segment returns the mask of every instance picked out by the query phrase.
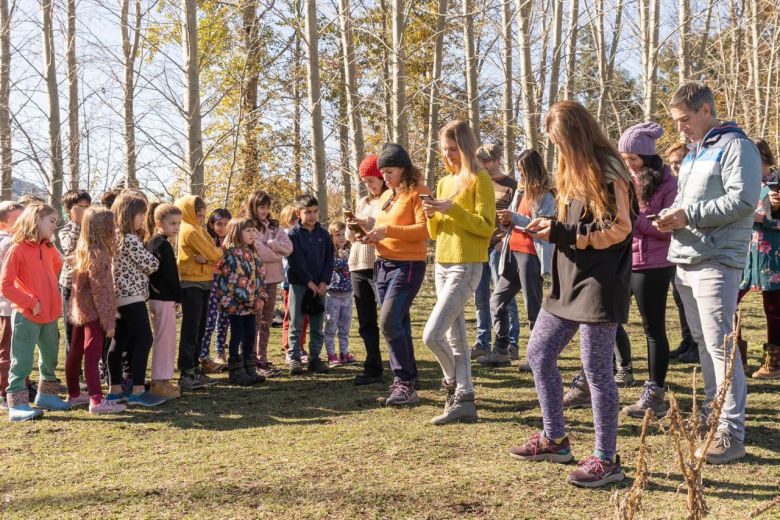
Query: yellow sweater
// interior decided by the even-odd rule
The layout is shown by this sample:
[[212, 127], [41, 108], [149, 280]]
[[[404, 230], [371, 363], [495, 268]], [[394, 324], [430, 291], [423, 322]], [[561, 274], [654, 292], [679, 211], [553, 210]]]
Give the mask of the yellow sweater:
[[469, 189], [463, 190], [452, 197], [454, 191], [455, 175], [449, 174], [437, 183], [436, 199], [452, 198], [454, 204], [446, 214], [437, 212], [428, 221], [428, 228], [431, 239], [436, 240], [436, 262], [447, 264], [487, 262], [490, 239], [494, 231], [496, 214], [494, 189], [492, 181], [488, 173], [481, 171], [476, 176], [476, 180]]

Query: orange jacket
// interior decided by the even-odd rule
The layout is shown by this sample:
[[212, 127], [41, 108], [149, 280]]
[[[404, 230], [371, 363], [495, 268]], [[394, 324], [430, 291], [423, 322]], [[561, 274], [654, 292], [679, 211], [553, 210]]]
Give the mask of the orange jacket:
[[[63, 263], [60, 254], [54, 245], [47, 240], [39, 243], [27, 242], [13, 244], [5, 258], [0, 277], [0, 289], [4, 297], [10, 301], [16, 310], [22, 313], [24, 317], [33, 322], [43, 324], [57, 320], [62, 314], [62, 304], [58, 284], [58, 276]], [[39, 301], [41, 305], [41, 313], [33, 317], [33, 309]]]

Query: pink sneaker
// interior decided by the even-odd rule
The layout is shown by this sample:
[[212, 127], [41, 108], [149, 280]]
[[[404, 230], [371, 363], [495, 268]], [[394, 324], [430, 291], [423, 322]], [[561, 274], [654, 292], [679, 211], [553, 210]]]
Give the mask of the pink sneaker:
[[357, 359], [350, 353], [345, 353], [347, 354], [341, 353], [340, 356], [341, 364], [344, 365], [353, 365], [357, 363]]
[[89, 412], [95, 414], [102, 414], [119, 413], [123, 412], [127, 409], [126, 405], [112, 401], [106, 400], [105, 398], [97, 405], [90, 403]]
[[335, 354], [328, 354], [328, 366], [331, 368], [339, 367], [343, 364], [341, 359]]
[[89, 404], [90, 400], [88, 393], [81, 392], [79, 396], [75, 397], [68, 397], [66, 401], [70, 406], [71, 409], [75, 407], [84, 405]]
[[309, 361], [309, 355], [305, 349], [301, 349], [301, 354], [300, 359], [302, 364], [307, 364]]

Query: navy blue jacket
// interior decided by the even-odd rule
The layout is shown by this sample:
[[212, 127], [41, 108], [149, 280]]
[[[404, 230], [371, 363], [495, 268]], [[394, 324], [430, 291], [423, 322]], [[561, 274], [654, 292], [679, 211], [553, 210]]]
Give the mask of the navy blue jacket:
[[294, 248], [292, 254], [288, 256], [288, 264], [287, 279], [290, 284], [306, 285], [311, 281], [318, 285], [321, 283], [330, 284], [332, 276], [334, 261], [334, 249], [330, 234], [317, 222], [312, 232], [301, 226], [299, 221], [288, 233]]

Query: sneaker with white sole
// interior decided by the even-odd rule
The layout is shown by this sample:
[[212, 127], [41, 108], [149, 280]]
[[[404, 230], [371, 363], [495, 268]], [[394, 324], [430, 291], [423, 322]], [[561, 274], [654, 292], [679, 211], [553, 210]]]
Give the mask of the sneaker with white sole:
[[390, 387], [390, 395], [384, 400], [384, 406], [404, 406], [418, 403], [419, 399], [418, 395], [412, 383], [408, 381], [403, 381], [397, 380]]
[[597, 488], [613, 482], [622, 481], [625, 477], [620, 464], [620, 460], [619, 456], [615, 455], [615, 461], [603, 460], [596, 456], [592, 455], [587, 457], [578, 463], [578, 469], [570, 473], [568, 477], [568, 482], [578, 487]]
[[718, 430], [705, 455], [705, 461], [709, 464], [717, 465], [731, 463], [746, 456], [746, 451], [744, 443], [735, 438], [731, 432], [727, 430]]
[[563, 398], [563, 409], [585, 408], [589, 408], [592, 406], [589, 386], [587, 380], [584, 375], [580, 372], [573, 380], [569, 390], [566, 393]]
[[96, 404], [90, 403], [89, 408], [89, 412], [93, 414], [105, 414], [120, 413], [126, 411], [127, 408], [126, 405], [113, 401], [108, 400], [104, 398], [100, 403]]
[[66, 401], [70, 406], [72, 408], [79, 406], [86, 405], [90, 403], [90, 399], [87, 393], [82, 392], [79, 396], [75, 397], [68, 397]]
[[552, 440], [548, 438], [541, 432], [535, 432], [525, 444], [512, 447], [509, 451], [510, 455], [516, 459], [528, 461], [550, 461], [560, 463], [569, 463], [573, 458], [568, 437], [565, 437], [560, 443], [556, 443]]
[[635, 381], [632, 371], [632, 367], [630, 363], [627, 367], [618, 366], [614, 378], [616, 384], [621, 387], [628, 387], [633, 385]]

